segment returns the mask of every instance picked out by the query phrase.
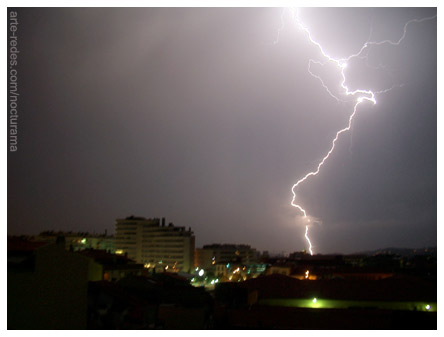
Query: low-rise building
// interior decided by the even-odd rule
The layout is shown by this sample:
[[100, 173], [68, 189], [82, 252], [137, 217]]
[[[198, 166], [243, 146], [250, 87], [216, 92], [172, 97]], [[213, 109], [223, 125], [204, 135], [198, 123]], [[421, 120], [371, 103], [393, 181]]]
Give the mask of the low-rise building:
[[87, 325], [88, 281], [100, 280], [100, 266], [92, 260], [65, 249], [65, 244], [62, 239], [55, 243], [29, 241], [18, 238], [8, 238], [7, 257], [8, 266], [7, 275], [7, 293], [8, 329], [86, 329]]
[[145, 268], [143, 264], [139, 264], [123, 255], [113, 254], [103, 250], [88, 249], [77, 252], [83, 256], [92, 259], [96, 264], [100, 266], [100, 280], [109, 281], [116, 281], [129, 276], [139, 276], [148, 275], [149, 271]]
[[209, 245], [204, 245], [202, 249], [197, 249], [196, 255], [198, 256], [195, 263], [200, 263], [195, 267], [205, 268], [217, 264], [221, 262], [237, 262], [241, 263], [245, 265], [250, 264], [257, 262], [258, 258], [258, 253], [255, 249], [248, 245], [242, 244], [213, 244]]
[[194, 266], [197, 267], [202, 268], [206, 270], [207, 269], [213, 265], [216, 264], [213, 251], [210, 249], [195, 248], [194, 259]]
[[65, 247], [67, 250], [78, 251], [86, 249], [96, 249], [105, 250], [113, 254], [115, 250], [114, 245], [114, 237], [110, 235], [107, 235], [106, 230], [104, 234], [98, 234], [85, 232], [59, 231], [44, 231], [39, 234], [32, 237], [31, 240], [39, 242], [46, 242], [55, 243], [58, 237], [65, 237]]

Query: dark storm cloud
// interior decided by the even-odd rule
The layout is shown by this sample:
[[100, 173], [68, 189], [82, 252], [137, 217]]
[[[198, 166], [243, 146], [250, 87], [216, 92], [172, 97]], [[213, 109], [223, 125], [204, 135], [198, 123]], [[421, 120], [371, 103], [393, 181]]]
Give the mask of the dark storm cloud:
[[[46, 229], [112, 231], [115, 218], [132, 214], [154, 217], [164, 216], [179, 225], [191, 226], [195, 232], [198, 246], [213, 242], [244, 242], [261, 249], [294, 251], [304, 248], [303, 227], [296, 225], [297, 212], [290, 205], [292, 184], [315, 167], [328, 149], [337, 130], [345, 127], [350, 111], [350, 105], [336, 103], [307, 71], [308, 59], [320, 56], [299, 29], [288, 27], [281, 32], [278, 44], [273, 44], [280, 24], [281, 9], [158, 9], [20, 9], [20, 122], [19, 151], [8, 156], [8, 233], [37, 232]], [[363, 105], [353, 124], [352, 132], [341, 138], [336, 151], [319, 176], [310, 180], [298, 190], [298, 197], [310, 214], [322, 220], [322, 225], [312, 226], [312, 239], [318, 252], [347, 252], [393, 245], [416, 246], [436, 244], [436, 20], [408, 26], [408, 36], [400, 47], [374, 47], [369, 55], [369, 66], [385, 65], [385, 71], [370, 71], [358, 61], [350, 65], [350, 85], [382, 90], [396, 83], [405, 85], [377, 98], [377, 106]], [[436, 9], [304, 9], [302, 14], [320, 42], [338, 58], [359, 50], [371, 31], [375, 40], [400, 38], [406, 21], [436, 14]], [[318, 70], [335, 80], [327, 68]]]

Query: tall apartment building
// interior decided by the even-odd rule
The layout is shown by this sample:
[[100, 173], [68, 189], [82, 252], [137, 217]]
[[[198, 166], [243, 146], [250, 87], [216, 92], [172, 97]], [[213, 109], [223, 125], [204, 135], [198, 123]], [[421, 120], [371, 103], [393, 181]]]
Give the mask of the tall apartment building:
[[195, 240], [194, 234], [189, 227], [188, 231], [183, 227], [176, 227], [171, 223], [165, 226], [165, 218], [159, 219], [160, 218], [147, 219], [143, 217], [136, 217], [132, 216], [125, 219], [117, 219], [115, 227], [115, 245], [116, 253], [121, 254], [126, 254], [129, 258], [134, 260], [138, 263], [142, 263], [147, 267], [175, 271], [190, 272], [193, 267], [194, 258]]

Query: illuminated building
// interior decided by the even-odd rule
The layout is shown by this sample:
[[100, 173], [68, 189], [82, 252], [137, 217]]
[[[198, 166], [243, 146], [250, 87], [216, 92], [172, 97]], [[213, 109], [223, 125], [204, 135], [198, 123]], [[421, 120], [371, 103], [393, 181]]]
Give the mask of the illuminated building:
[[214, 265], [220, 262], [226, 262], [235, 261], [240, 262], [244, 264], [251, 264], [257, 261], [258, 252], [255, 249], [248, 245], [240, 244], [213, 244], [209, 245], [204, 245], [203, 248], [195, 250], [198, 257], [195, 262], [202, 265], [195, 265], [201, 267]]
[[228, 277], [228, 273], [230, 265], [231, 264], [221, 263], [216, 263], [214, 267], [215, 271], [216, 272], [214, 272], [217, 277]]
[[182, 271], [187, 273], [193, 268], [194, 260], [195, 237], [190, 227], [187, 231], [184, 227], [177, 227], [172, 224], [165, 225], [165, 218], [159, 219], [160, 218], [147, 219], [143, 217], [136, 217], [132, 216], [125, 219], [117, 219], [115, 227], [115, 241], [116, 253], [123, 254], [127, 254], [128, 258], [135, 260], [138, 263], [142, 263], [148, 268], [156, 268], [156, 270], [166, 270], [174, 272]]
[[148, 275], [149, 271], [141, 264], [138, 264], [123, 255], [114, 254], [101, 250], [88, 249], [79, 251], [76, 253], [94, 261], [97, 267], [94, 269], [95, 275], [99, 275], [98, 279], [106, 281], [116, 281], [129, 276], [135, 276]]
[[114, 245], [114, 236], [107, 235], [107, 231], [103, 234], [93, 234], [86, 232], [79, 232], [45, 231], [31, 238], [33, 242], [34, 241], [40, 242], [55, 243], [58, 237], [65, 237], [65, 246], [66, 250], [80, 251], [86, 249], [98, 249], [107, 251], [113, 254], [115, 250]]
[[266, 271], [266, 275], [278, 274], [288, 276], [292, 275], [291, 274], [292, 269], [291, 266], [285, 265], [272, 265], [274, 266], [270, 266]]
[[212, 250], [199, 248], [195, 249], [194, 258], [194, 266], [206, 269], [214, 265], [215, 263], [213, 264], [214, 259], [213, 261], [214, 254]]

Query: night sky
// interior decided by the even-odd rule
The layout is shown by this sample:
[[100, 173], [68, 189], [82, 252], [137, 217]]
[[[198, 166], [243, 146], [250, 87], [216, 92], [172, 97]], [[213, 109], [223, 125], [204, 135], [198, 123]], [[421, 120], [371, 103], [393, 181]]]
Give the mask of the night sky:
[[[260, 250], [293, 252], [307, 248], [299, 211], [290, 206], [292, 185], [315, 167], [328, 151], [337, 131], [346, 126], [353, 107], [352, 101], [338, 103], [307, 70], [309, 59], [325, 61], [303, 31], [292, 24], [290, 12], [277, 8], [191, 8], [89, 9], [19, 9], [19, 98], [18, 152], [8, 154], [8, 234], [31, 234], [50, 229], [113, 233], [115, 219], [130, 216], [163, 217], [177, 225], [191, 227], [196, 236], [196, 247], [213, 243], [246, 243]], [[367, 102], [360, 105], [350, 132], [341, 136], [334, 152], [316, 177], [311, 178], [297, 190], [298, 201], [319, 222], [309, 227], [314, 253], [348, 253], [388, 247], [418, 248], [437, 245], [437, 25], [435, 19], [408, 25], [406, 37], [399, 46], [372, 46], [367, 59], [354, 59], [347, 67], [347, 85], [354, 89], [362, 88], [380, 91], [395, 86], [389, 93], [376, 95], [377, 105]], [[389, 8], [329, 9], [301, 9], [300, 16], [315, 38], [332, 57], [341, 58], [357, 52], [370, 36], [370, 41], [397, 40], [402, 36], [405, 23], [412, 19], [435, 16], [436, 8]], [[338, 89], [338, 71], [331, 65], [311, 67], [333, 91]]]

